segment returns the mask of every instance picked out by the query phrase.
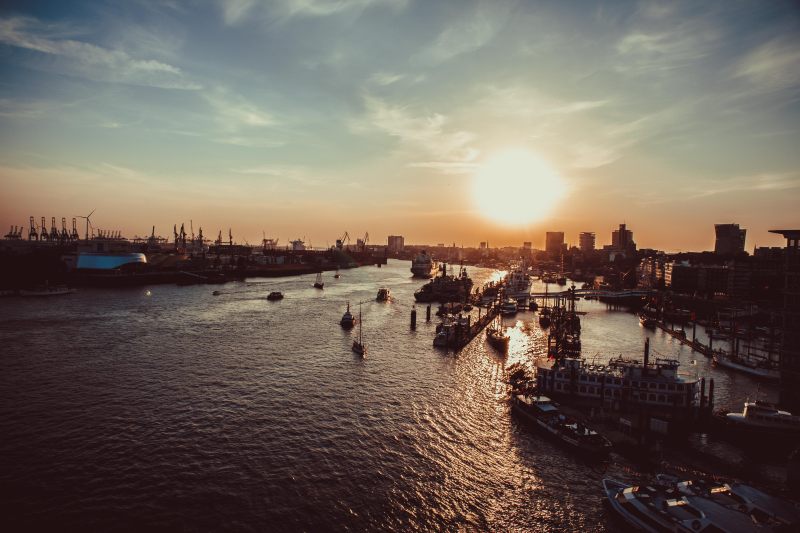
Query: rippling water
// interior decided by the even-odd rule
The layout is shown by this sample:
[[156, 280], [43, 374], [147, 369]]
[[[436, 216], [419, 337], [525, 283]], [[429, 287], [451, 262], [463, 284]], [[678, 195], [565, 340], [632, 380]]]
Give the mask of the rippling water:
[[[509, 412], [503, 367], [545, 353], [545, 337], [530, 312], [505, 321], [514, 327], [508, 358], [502, 358], [479, 337], [456, 355], [431, 348], [436, 319], [426, 324], [424, 308], [420, 306], [416, 333], [408, 327], [414, 291], [423, 282], [409, 278], [409, 262], [391, 261], [388, 266], [343, 271], [339, 281], [328, 276], [324, 292], [312, 288], [313, 276], [190, 287], [163, 286], [126, 290], [85, 290], [62, 298], [0, 300], [0, 504], [6, 523], [27, 528], [118, 530], [445, 530], [458, 529], [541, 531], [555, 529], [597, 531], [611, 529], [601, 505], [600, 480], [607, 476], [627, 479], [637, 474], [619, 458], [606, 467], [590, 466], [518, 422]], [[584, 354], [588, 356], [638, 355], [648, 334], [655, 352], [681, 359], [690, 370], [711, 376], [710, 363], [665, 334], [643, 330], [632, 314], [607, 310], [603, 303], [582, 301]], [[364, 334], [369, 352], [365, 361], [349, 350], [356, 331], [346, 332], [337, 325], [347, 301], [364, 301]], [[718, 406], [734, 407], [757, 386], [745, 376], [716, 371]], [[379, 286], [389, 287], [395, 298], [390, 304], [373, 301]], [[471, 268], [476, 284], [490, 278], [491, 271]], [[271, 290], [283, 290], [286, 299], [273, 303], [264, 299]]]

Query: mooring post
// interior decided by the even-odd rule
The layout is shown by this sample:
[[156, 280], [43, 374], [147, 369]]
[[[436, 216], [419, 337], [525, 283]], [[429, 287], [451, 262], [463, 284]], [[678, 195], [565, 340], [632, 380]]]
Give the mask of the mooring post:
[[412, 330], [416, 330], [416, 325], [417, 313], [415, 305], [412, 309], [411, 314], [411, 321], [410, 326]]

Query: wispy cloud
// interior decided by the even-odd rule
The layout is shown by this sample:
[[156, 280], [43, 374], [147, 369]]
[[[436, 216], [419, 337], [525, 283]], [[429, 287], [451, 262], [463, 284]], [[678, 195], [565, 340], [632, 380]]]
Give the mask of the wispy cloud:
[[377, 72], [370, 77], [368, 81], [373, 84], [381, 86], [387, 86], [395, 83], [403, 79], [405, 76], [401, 74], [395, 74], [387, 72]]
[[767, 91], [775, 91], [790, 88], [800, 88], [800, 40], [795, 36], [779, 36], [759, 46], [744, 56], [739, 62], [735, 70], [734, 76], [746, 79], [756, 86]]
[[258, 127], [274, 125], [276, 121], [271, 115], [243, 97], [233, 93], [222, 87], [218, 87], [203, 93], [203, 98], [211, 105], [223, 127], [230, 130], [235, 130], [241, 127]]
[[489, 44], [508, 21], [511, 11], [510, 4], [494, 2], [480, 2], [471, 10], [467, 10], [450, 22], [430, 45], [412, 58], [412, 62], [423, 65], [437, 65], [460, 55], [477, 50]]
[[51, 67], [73, 74], [97, 81], [147, 86], [170, 89], [196, 90], [202, 88], [199, 84], [189, 79], [179, 67], [156, 60], [134, 58], [123, 50], [105, 48], [91, 43], [63, 37], [63, 31], [29, 17], [0, 18], [0, 43], [56, 57], [61, 60]]
[[266, 15], [273, 19], [288, 19], [294, 17], [322, 17], [350, 11], [360, 11], [375, 6], [384, 6], [399, 8], [406, 6], [407, 0], [277, 0], [262, 3], [255, 0], [221, 0], [220, 5], [225, 23], [229, 25], [235, 25], [253, 17], [260, 18]]
[[[447, 118], [439, 113], [417, 115], [410, 112], [408, 108], [390, 104], [378, 98], [367, 96], [365, 99], [367, 127], [376, 128], [400, 140], [403, 147], [411, 151], [410, 156], [433, 158], [434, 161], [415, 163], [419, 166], [425, 165], [429, 168], [452, 167], [453, 163], [465, 164], [472, 161], [478, 156], [478, 150], [472, 146], [475, 136], [470, 132], [462, 130], [450, 130], [447, 126]], [[356, 125], [356, 130], [364, 128], [364, 123]]]
[[755, 175], [732, 177], [716, 180], [699, 180], [692, 184], [691, 188], [686, 190], [690, 199], [696, 199], [742, 191], [760, 192], [779, 191], [800, 188], [800, 173], [793, 172], [785, 173], [760, 173]]

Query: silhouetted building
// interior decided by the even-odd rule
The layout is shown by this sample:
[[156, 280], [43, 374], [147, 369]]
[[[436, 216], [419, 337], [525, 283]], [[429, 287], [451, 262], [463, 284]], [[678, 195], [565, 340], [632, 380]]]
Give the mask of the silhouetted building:
[[546, 232], [546, 244], [545, 249], [548, 255], [555, 256], [559, 256], [565, 250], [564, 236], [564, 232]]
[[745, 229], [740, 229], [739, 224], [715, 224], [715, 232], [716, 236], [714, 253], [721, 255], [735, 255], [744, 252], [746, 231]]
[[612, 232], [612, 247], [616, 250], [625, 252], [630, 251], [636, 251], [636, 245], [633, 239], [633, 232], [626, 229], [626, 224], [619, 224], [619, 229]]
[[800, 229], [795, 230], [771, 230], [771, 232], [783, 235], [787, 240], [787, 244], [785, 256], [785, 269], [783, 319], [782, 329], [783, 331], [780, 354], [781, 383], [780, 388], [780, 402], [783, 407], [794, 413], [800, 412]]
[[698, 269], [693, 267], [686, 261], [681, 262], [675, 261], [671, 261], [664, 264], [664, 272], [665, 286], [676, 292], [691, 293], [697, 290], [698, 274]]
[[388, 238], [388, 251], [392, 253], [398, 253], [404, 250], [404, 236], [399, 236], [389, 235]]
[[596, 237], [594, 232], [581, 232], [579, 236], [579, 247], [582, 252], [591, 252], [595, 250]]

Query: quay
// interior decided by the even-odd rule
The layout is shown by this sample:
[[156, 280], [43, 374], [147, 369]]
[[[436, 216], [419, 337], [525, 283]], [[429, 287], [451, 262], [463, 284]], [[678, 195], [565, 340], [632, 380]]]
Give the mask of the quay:
[[446, 348], [451, 348], [457, 351], [461, 349], [465, 346], [481, 332], [490, 323], [500, 314], [500, 308], [496, 305], [491, 305], [487, 310], [485, 314], [481, 313], [481, 307], [478, 307], [479, 315], [476, 321], [472, 324], [470, 314], [466, 317], [460, 316], [451, 318], [446, 316], [442, 323], [437, 326], [437, 333], [433, 342], [435, 347]]

